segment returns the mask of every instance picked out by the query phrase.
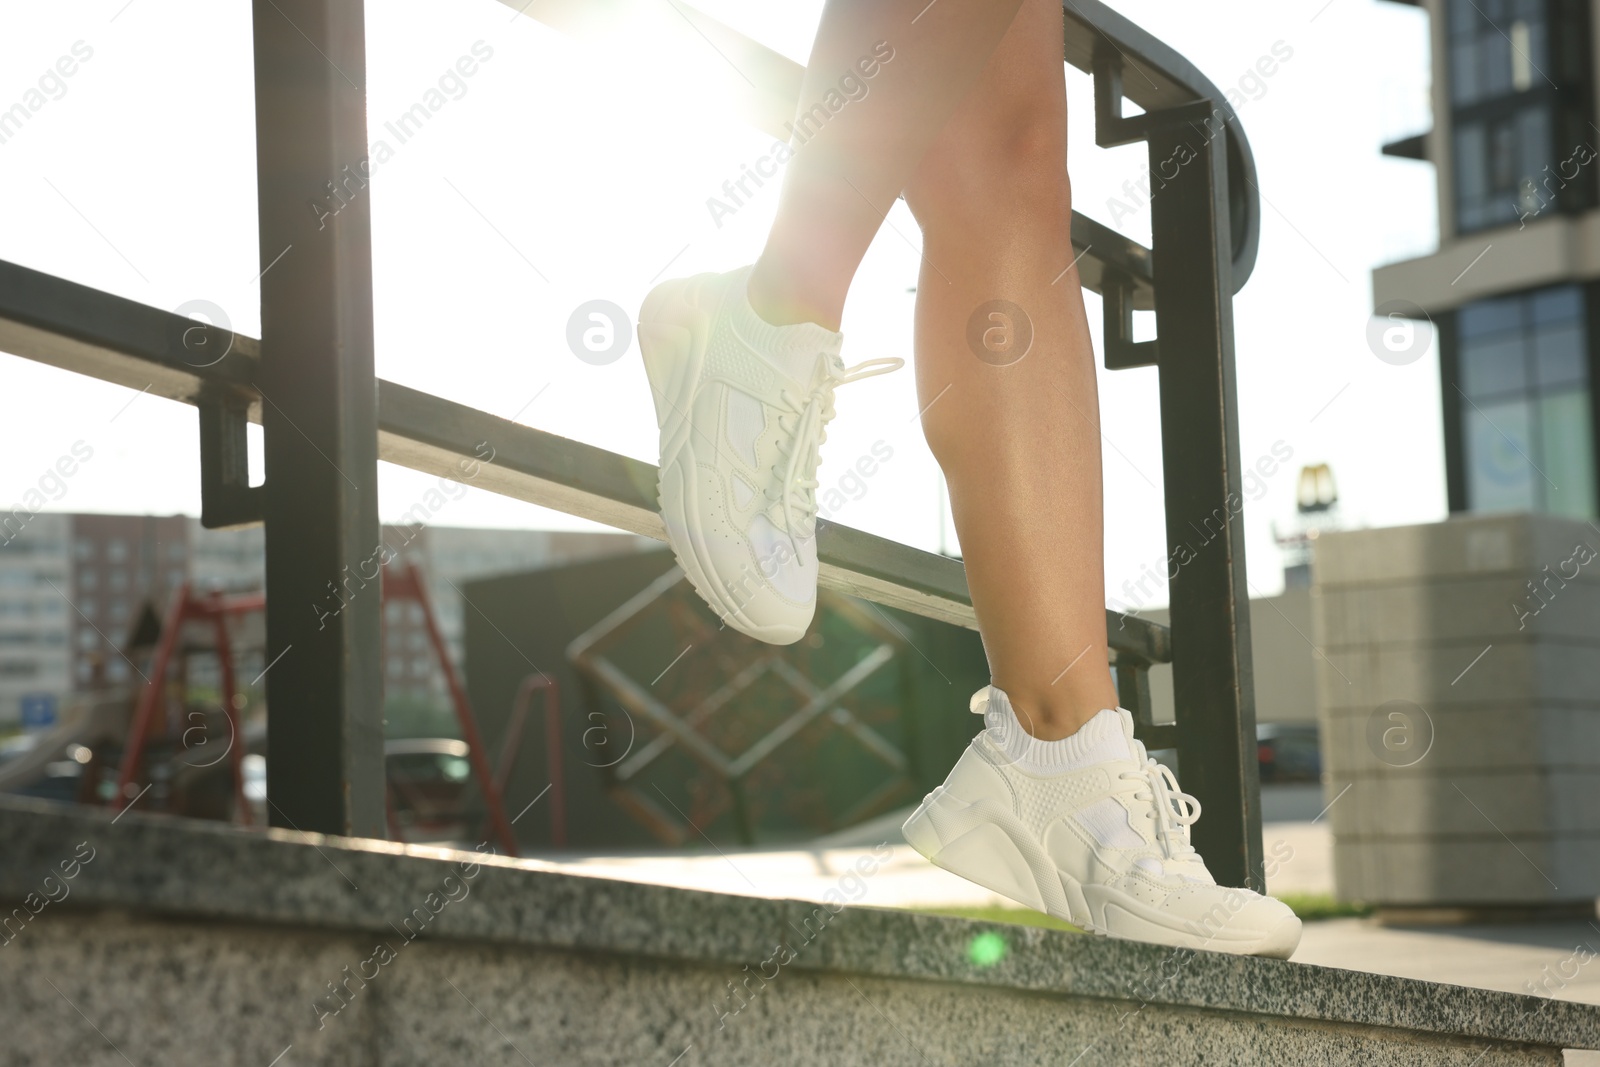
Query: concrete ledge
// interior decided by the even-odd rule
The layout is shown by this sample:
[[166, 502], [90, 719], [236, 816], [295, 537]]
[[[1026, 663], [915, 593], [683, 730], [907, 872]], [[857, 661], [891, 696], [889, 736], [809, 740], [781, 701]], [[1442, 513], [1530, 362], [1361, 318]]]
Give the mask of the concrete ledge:
[[[1499, 575], [1533, 579], [1545, 563], [1552, 567], [1571, 556], [1576, 542], [1594, 543], [1600, 528], [1579, 520], [1537, 512], [1503, 512], [1499, 513], [1455, 513], [1440, 522], [1325, 532], [1318, 539], [1313, 566], [1314, 587], [1387, 584]], [[1579, 566], [1573, 582], [1600, 582], [1600, 574], [1593, 566]], [[1600, 225], [1600, 211], [1593, 216]]]
[[[106, 813], [8, 799], [0, 803], [0, 899], [38, 909], [0, 948], [0, 998], [10, 1017], [0, 1063], [119, 1062], [112, 1041], [139, 1062], [265, 1065], [291, 1044], [288, 1064], [454, 1062], [621, 1063], [728, 1062], [866, 1063], [1100, 1061], [1275, 1063], [1559, 1063], [1561, 1048], [1600, 1048], [1600, 1008], [1351, 972], [912, 914], [713, 894], [555, 873], [535, 862], [278, 831], [254, 833], [127, 813], [114, 824]], [[728, 992], [733, 981], [755, 991], [741, 1012]], [[772, 963], [780, 944], [795, 955]]]

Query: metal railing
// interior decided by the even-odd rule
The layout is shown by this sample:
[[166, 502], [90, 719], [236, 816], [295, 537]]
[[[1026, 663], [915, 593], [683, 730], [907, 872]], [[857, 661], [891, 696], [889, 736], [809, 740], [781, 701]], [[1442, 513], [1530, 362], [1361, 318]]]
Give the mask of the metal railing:
[[[346, 166], [366, 158], [364, 21], [361, 0], [255, 0], [253, 16], [260, 246], [263, 268], [288, 245], [297, 245], [296, 268], [263, 274], [261, 341], [0, 261], [0, 350], [198, 407], [204, 525], [217, 528], [265, 521], [269, 735], [268, 789], [276, 823], [305, 830], [382, 837], [385, 831], [379, 596], [352, 591], [335, 614], [324, 610], [330, 586], [346, 588], [381, 545], [376, 492], [377, 459], [447, 477], [475, 465], [475, 486], [663, 540], [650, 465], [374, 377], [369, 197], [357, 197], [326, 220], [305, 209]], [[1094, 76], [1096, 137], [1102, 147], [1145, 141], [1152, 171], [1182, 153], [1184, 161], [1152, 196], [1152, 249], [1075, 212], [1071, 232], [1084, 286], [1103, 295], [1107, 368], [1158, 367], [1167, 544], [1179, 547], [1204, 528], [1202, 546], [1184, 553], [1171, 579], [1171, 629], [1108, 610], [1108, 637], [1121, 695], [1149, 748], [1177, 748], [1185, 786], [1206, 808], [1194, 840], [1223, 883], [1260, 885], [1261, 847], [1243, 528], [1232, 501], [1241, 499], [1231, 299], [1254, 267], [1260, 206], [1249, 146], [1223, 94], [1175, 52], [1096, 0], [1065, 0], [1065, 61]], [[963, 568], [955, 561], [823, 520], [817, 524], [821, 585], [943, 621], [975, 626]], [[758, 126], [782, 127], [799, 93], [801, 67], [680, 4], [697, 30], [737, 56], [752, 78], [742, 110]], [[523, 12], [575, 33], [628, 4], [544, 0]], [[1148, 668], [1172, 663], [1176, 723], [1151, 721]], [[266, 483], [249, 486], [245, 426], [263, 424]], [[1132, 311], [1154, 309], [1158, 337], [1132, 340]], [[1123, 118], [1124, 99], [1144, 112]]]

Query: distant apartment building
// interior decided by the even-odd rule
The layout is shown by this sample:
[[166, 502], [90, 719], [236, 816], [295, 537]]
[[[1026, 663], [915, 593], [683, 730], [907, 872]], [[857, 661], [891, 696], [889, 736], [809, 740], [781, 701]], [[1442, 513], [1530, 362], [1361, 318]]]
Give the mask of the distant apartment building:
[[[469, 580], [656, 548], [660, 542], [630, 534], [565, 531], [514, 531], [493, 529], [427, 526], [423, 527], [384, 527], [385, 543], [400, 553], [400, 562], [415, 562], [422, 570], [441, 632], [457, 665], [463, 661], [465, 614], [476, 609], [463, 599], [462, 586]], [[442, 693], [442, 682], [428, 640], [419, 604], [390, 601], [384, 609], [386, 691], [420, 696]]]
[[1600, 402], [1600, 197], [1600, 131], [1597, 126], [1593, 0], [1405, 0], [1425, 9], [1431, 17], [1433, 129], [1385, 146], [1385, 154], [1434, 163], [1439, 210], [1439, 248], [1429, 255], [1381, 267], [1374, 274], [1374, 303], [1378, 316], [1428, 317], [1437, 327], [1449, 506], [1451, 512], [1535, 511], [1588, 519], [1595, 516], [1600, 467], [1595, 430]]
[[65, 693], [72, 688], [73, 644], [80, 621], [68, 603], [72, 580], [70, 518], [59, 514], [38, 514], [20, 528], [7, 531], [8, 538], [0, 552], [0, 723], [19, 721], [24, 701], [40, 695]]
[[[24, 719], [24, 708], [51, 708], [73, 692], [138, 681], [134, 660], [124, 655], [140, 630], [141, 617], [161, 618], [174, 593], [187, 581], [198, 591], [250, 592], [264, 588], [264, 535], [260, 527], [225, 531], [206, 530], [193, 517], [40, 513], [0, 544], [0, 728]], [[470, 579], [651, 548], [656, 542], [630, 534], [423, 527], [384, 527], [384, 541], [404, 561], [421, 567], [442, 635], [459, 665], [466, 610], [459, 587]], [[443, 683], [418, 604], [397, 601], [385, 605], [385, 685], [389, 695], [442, 696]], [[242, 682], [261, 669], [261, 624], [245, 622], [235, 632]]]
[[189, 577], [189, 519], [182, 516], [147, 516], [78, 514], [68, 516], [71, 559], [70, 606], [73, 630], [71, 672], [74, 688], [82, 689], [104, 684], [125, 684], [135, 677], [134, 665], [119, 650], [129, 647], [140, 616], [148, 603], [158, 615], [171, 596]]

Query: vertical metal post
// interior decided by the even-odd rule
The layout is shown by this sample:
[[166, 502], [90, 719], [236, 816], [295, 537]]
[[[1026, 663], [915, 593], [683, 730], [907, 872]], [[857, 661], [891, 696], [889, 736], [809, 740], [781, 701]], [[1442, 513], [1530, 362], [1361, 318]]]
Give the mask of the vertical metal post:
[[[1446, 468], [1447, 508], [1451, 514], [1467, 511], [1469, 507], [1464, 421], [1461, 413], [1463, 392], [1461, 383], [1457, 319], [1459, 312], [1453, 311], [1438, 317], [1439, 369], [1441, 384], [1441, 410]], [[1600, 416], [1600, 396], [1591, 391], [1591, 411]], [[1596, 321], [1595, 310], [1592, 304], [1589, 316], [1591, 329]], [[1594, 345], [1590, 345], [1591, 370], [1596, 364]], [[1596, 459], [1600, 461], [1600, 438], [1596, 439]], [[1416, 329], [1427, 329], [1424, 323], [1416, 323]], [[1592, 424], [1600, 426], [1599, 419]], [[1600, 473], [1600, 463], [1595, 469]]]
[[1148, 143], [1152, 179], [1161, 183], [1151, 201], [1167, 536], [1171, 562], [1171, 623], [1179, 762], [1184, 788], [1200, 800], [1205, 816], [1194, 826], [1194, 842], [1221, 884], [1263, 888], [1257, 754], [1246, 579], [1232, 315], [1231, 246], [1225, 135], [1199, 124], [1165, 123], [1150, 131]]
[[[1591, 280], [1580, 287], [1584, 307], [1585, 349], [1587, 360], [1593, 491], [1600, 500], [1600, 283]], [[1450, 387], [1444, 406], [1446, 417], [1447, 477], [1453, 469], [1460, 480], [1459, 490], [1454, 479], [1450, 481], [1450, 511], [1467, 510], [1465, 447], [1460, 421], [1461, 393]], [[1450, 356], [1451, 381], [1459, 380], [1459, 312], [1440, 317], [1440, 357], [1442, 374], [1447, 351]], [[1453, 410], [1457, 425], [1452, 429], [1449, 420]], [[1452, 456], [1449, 451], [1452, 438], [1457, 452]]]
[[380, 647], [380, 536], [376, 491], [376, 421], [367, 155], [363, 0], [253, 0], [262, 321], [261, 393], [263, 397], [265, 473], [269, 818], [272, 824], [319, 832], [381, 837], [386, 833]]

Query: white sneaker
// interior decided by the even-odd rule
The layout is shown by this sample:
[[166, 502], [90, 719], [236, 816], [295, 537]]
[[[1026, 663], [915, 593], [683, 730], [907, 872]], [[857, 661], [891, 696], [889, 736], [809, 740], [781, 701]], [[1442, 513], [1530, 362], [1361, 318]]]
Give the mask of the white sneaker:
[[1094, 933], [1194, 949], [1289, 958], [1300, 940], [1301, 921], [1280, 901], [1243, 889], [1218, 886], [1189, 841], [1188, 826], [1200, 816], [1198, 800], [1180, 791], [1170, 770], [1149, 757], [1134, 736], [1131, 713], [1121, 708], [1103, 710], [1075, 736], [1071, 769], [1042, 768], [1006, 753], [1042, 752], [1044, 743], [1005, 737], [1007, 731], [1021, 732], [1004, 692], [990, 685], [973, 696], [970, 709], [986, 716], [987, 729], [975, 737], [944, 783], [929, 794], [903, 826], [904, 838], [934, 864], [1012, 899]]
[[699, 594], [728, 625], [771, 644], [790, 644], [804, 635], [814, 616], [818, 570], [815, 540], [817, 464], [837, 385], [898, 369], [903, 359], [876, 359], [847, 370], [837, 357], [842, 336], [813, 323], [774, 326], [758, 318], [745, 295], [749, 266], [723, 274], [706, 274], [664, 282], [650, 291], [639, 314], [638, 336], [661, 427], [659, 501], [669, 541], [678, 562]]

